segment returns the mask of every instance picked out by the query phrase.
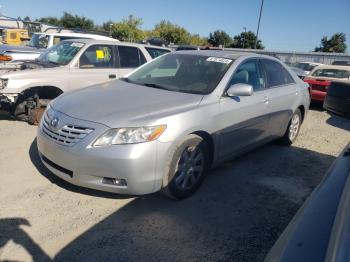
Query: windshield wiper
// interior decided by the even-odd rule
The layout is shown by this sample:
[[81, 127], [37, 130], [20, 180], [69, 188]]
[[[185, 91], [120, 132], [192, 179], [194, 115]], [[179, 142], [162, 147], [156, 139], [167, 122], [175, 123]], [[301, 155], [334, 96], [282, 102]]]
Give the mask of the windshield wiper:
[[161, 85], [156, 84], [152, 83], [140, 83], [138, 84], [143, 85], [149, 87], [160, 89], [167, 90], [171, 90]]
[[121, 78], [120, 79], [120, 80], [130, 83], [132, 82], [127, 78], [125, 77]]
[[55, 65], [60, 65], [60, 63], [55, 62], [51, 61], [47, 61], [47, 62], [52, 64]]

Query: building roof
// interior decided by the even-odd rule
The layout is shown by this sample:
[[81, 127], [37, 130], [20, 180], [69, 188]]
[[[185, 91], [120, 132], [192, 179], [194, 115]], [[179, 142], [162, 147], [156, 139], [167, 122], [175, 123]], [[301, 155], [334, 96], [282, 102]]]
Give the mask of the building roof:
[[255, 53], [239, 52], [232, 51], [214, 50], [182, 50], [180, 51], [176, 51], [176, 53], [183, 54], [197, 55], [210, 56], [216, 57], [233, 59], [234, 60], [242, 56], [263, 56]]

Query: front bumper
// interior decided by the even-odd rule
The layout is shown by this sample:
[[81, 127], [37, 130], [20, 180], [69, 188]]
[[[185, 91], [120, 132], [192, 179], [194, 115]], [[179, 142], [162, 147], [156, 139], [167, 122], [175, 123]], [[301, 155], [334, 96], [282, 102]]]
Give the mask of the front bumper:
[[350, 116], [350, 99], [347, 99], [330, 96], [329, 95], [325, 97], [324, 108], [329, 111], [334, 112], [334, 113], [343, 115]]
[[316, 101], [323, 102], [326, 96], [327, 92], [316, 90], [312, 90], [311, 93], [311, 97], [312, 101]]
[[[170, 155], [171, 143], [163, 143], [156, 141], [145, 143], [125, 145], [119, 145], [93, 148], [91, 145], [96, 138], [108, 129], [106, 126], [90, 122], [75, 119], [75, 123], [84, 126], [88, 125], [94, 129], [94, 131], [72, 146], [61, 145], [57, 143], [42, 132], [42, 121], [37, 132], [37, 144], [41, 159], [44, 165], [52, 172], [59, 177], [68, 182], [75, 185], [103, 191], [118, 193], [122, 194], [141, 195], [155, 192], [161, 189], [164, 174], [170, 160]], [[113, 185], [103, 183], [103, 178], [109, 178], [122, 179], [126, 180], [127, 185]]]

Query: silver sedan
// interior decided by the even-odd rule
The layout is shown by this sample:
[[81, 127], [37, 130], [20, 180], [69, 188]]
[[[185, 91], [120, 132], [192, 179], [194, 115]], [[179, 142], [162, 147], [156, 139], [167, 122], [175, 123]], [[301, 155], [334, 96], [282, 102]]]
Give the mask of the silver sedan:
[[122, 79], [64, 94], [52, 102], [45, 112], [38, 129], [37, 142], [41, 158], [46, 167], [59, 177], [75, 185], [111, 192], [136, 195], [152, 193], [161, 190], [169, 196], [178, 199], [188, 197], [197, 190], [209, 169], [218, 164], [270, 141], [277, 140], [284, 144], [289, 145], [295, 141], [309, 106], [310, 98], [307, 84], [303, 82], [281, 62], [271, 57], [254, 54], [228, 52], [224, 51], [181, 51], [162, 56], [142, 66]]

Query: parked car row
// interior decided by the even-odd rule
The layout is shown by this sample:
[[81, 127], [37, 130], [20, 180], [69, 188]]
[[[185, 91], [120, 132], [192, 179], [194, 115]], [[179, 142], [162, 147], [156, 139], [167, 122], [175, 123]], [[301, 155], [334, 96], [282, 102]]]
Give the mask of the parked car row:
[[289, 145], [295, 141], [308, 109], [310, 101], [308, 85], [280, 61], [270, 56], [226, 51], [202, 50], [173, 51], [157, 46], [102, 40], [80, 38], [64, 40], [53, 46], [32, 61], [24, 61], [19, 68], [0, 76], [0, 96], [2, 109], [7, 109], [17, 118], [31, 122], [40, 121], [37, 136], [37, 142], [41, 160], [53, 173], [72, 184], [110, 192], [139, 195], [160, 191], [175, 199], [188, 197], [197, 190], [204, 178], [207, 170], [221, 162], [273, 140]]
[[350, 83], [350, 67], [345, 65], [318, 65], [307, 75], [305, 76], [304, 81], [309, 84], [310, 90], [311, 100], [315, 102], [323, 103], [325, 109], [334, 113], [340, 114], [346, 116], [350, 116], [350, 108], [349, 103], [350, 93], [349, 89]]

